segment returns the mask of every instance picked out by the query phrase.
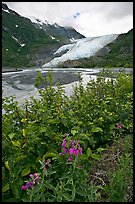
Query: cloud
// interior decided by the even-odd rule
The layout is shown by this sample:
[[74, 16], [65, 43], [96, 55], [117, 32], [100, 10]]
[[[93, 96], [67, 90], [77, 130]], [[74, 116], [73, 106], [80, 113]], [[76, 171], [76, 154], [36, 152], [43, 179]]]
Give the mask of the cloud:
[[9, 7], [17, 12], [21, 15], [26, 16], [33, 16], [38, 18], [42, 20], [46, 20], [50, 23], [55, 23], [56, 21], [59, 25], [73, 27], [79, 32], [87, 37], [96, 35], [94, 36], [102, 35], [110, 33], [119, 33], [126, 32], [133, 27], [133, 2], [6, 2]]

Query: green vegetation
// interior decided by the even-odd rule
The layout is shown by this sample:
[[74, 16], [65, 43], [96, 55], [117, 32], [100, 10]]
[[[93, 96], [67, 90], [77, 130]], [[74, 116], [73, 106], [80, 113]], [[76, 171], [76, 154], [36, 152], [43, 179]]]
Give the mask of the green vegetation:
[[[12, 12], [8, 13], [2, 10], [2, 66], [9, 67], [15, 67], [30, 66], [34, 57], [36, 58], [35, 54], [42, 51], [43, 50], [52, 50], [58, 43], [56, 39], [52, 40], [50, 36], [46, 34], [43, 30], [37, 28], [32, 24], [30, 20], [21, 16], [16, 13], [12, 14]], [[21, 44], [25, 44], [25, 46], [21, 47], [20, 43]], [[13, 38], [14, 36], [18, 41], [18, 42]]]
[[[68, 201], [77, 202], [120, 201], [128, 201], [128, 193], [132, 188], [132, 179], [133, 175], [132, 168], [132, 151], [133, 111], [133, 74], [126, 76], [124, 73], [120, 74], [116, 80], [113, 79], [106, 81], [104, 77], [98, 77], [97, 81], [90, 80], [85, 89], [82, 84], [81, 74], [79, 85], [74, 87], [74, 94], [69, 98], [66, 96], [61, 86], [57, 84], [57, 89], [52, 88], [50, 72], [45, 80], [49, 84], [45, 90], [39, 90], [41, 98], [38, 100], [31, 96], [31, 102], [26, 100], [24, 107], [20, 107], [13, 97], [7, 98], [3, 98], [2, 106], [6, 113], [2, 117], [2, 200], [5, 202], [24, 202], [28, 201], [33, 202], [63, 202]], [[99, 174], [98, 170], [103, 170], [106, 168], [107, 179], [105, 179]], [[36, 81], [36, 86], [40, 86], [38, 79], [44, 80], [39, 72]], [[112, 153], [108, 161], [107, 156], [112, 149]], [[104, 168], [104, 162], [108, 164]], [[92, 171], [98, 174], [91, 174]], [[95, 167], [96, 162], [99, 166]]]

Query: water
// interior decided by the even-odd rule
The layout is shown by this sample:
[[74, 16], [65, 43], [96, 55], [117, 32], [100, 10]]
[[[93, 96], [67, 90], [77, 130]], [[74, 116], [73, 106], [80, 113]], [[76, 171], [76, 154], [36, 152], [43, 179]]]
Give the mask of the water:
[[[38, 91], [38, 89], [34, 86], [35, 80], [37, 73], [37, 71], [41, 71], [42, 75], [46, 75], [48, 71], [52, 71], [52, 72], [54, 79], [54, 84], [56, 84], [56, 82], [61, 82], [62, 86], [65, 91], [66, 95], [70, 97], [72, 93], [73, 87], [74, 85], [78, 84], [78, 78], [77, 74], [79, 71], [82, 75], [82, 82], [84, 86], [85, 87], [88, 82], [88, 81], [94, 79], [95, 81], [97, 77], [96, 74], [102, 71], [102, 68], [96, 68], [92, 69], [84, 68], [52, 68], [54, 69], [47, 68], [43, 69], [37, 68], [39, 69], [30, 70], [24, 69], [26, 70], [21, 71], [2, 73], [2, 97], [8, 97], [12, 95], [16, 95], [16, 101], [18, 101], [19, 105], [23, 105], [26, 97], [29, 101], [30, 97], [34, 96], [34, 98], [40, 98]], [[125, 70], [127, 74], [133, 70], [131, 68], [127, 68], [123, 70]], [[115, 68], [116, 71], [119, 71], [119, 68]]]

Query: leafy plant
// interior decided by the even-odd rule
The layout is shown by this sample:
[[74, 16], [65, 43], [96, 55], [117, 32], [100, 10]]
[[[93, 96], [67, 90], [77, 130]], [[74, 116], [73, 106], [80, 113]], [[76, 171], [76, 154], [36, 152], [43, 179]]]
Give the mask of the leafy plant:
[[[26, 101], [22, 109], [15, 100], [15, 97], [6, 97], [2, 99], [2, 108], [6, 111], [2, 116], [2, 195], [3, 201], [53, 201], [86, 201], [97, 201], [101, 196], [100, 192], [101, 188], [92, 184], [89, 180], [89, 174], [92, 160], [99, 161], [102, 153], [114, 140], [124, 137], [128, 134], [132, 134], [133, 128], [133, 103], [132, 99], [133, 95], [133, 79], [131, 74], [127, 76], [123, 73], [116, 79], [106, 81], [104, 77], [98, 77], [97, 81], [91, 80], [84, 89], [83, 85], [81, 75], [79, 85], [74, 87], [73, 95], [68, 99], [62, 87], [59, 84], [56, 89], [52, 86], [50, 72], [44, 80], [47, 84], [46, 89], [39, 89], [40, 99], [36, 100], [33, 96], [30, 101]], [[34, 188], [27, 188], [28, 194], [20, 188], [25, 185], [25, 181], [29, 182], [29, 174], [38, 173], [41, 183], [34, 185]], [[120, 173], [116, 180], [114, 179], [113, 186], [118, 186], [117, 181], [124, 182], [123, 178]], [[66, 144], [67, 154], [61, 148], [61, 143], [65, 141], [65, 138], [67, 138]], [[48, 163], [47, 171], [44, 167], [45, 163], [50, 161], [50, 167]], [[111, 196], [114, 195], [110, 190], [109, 198], [111, 201]], [[39, 72], [39, 78], [43, 77]], [[68, 155], [72, 152], [72, 158]], [[39, 80], [37, 76], [37, 82]]]

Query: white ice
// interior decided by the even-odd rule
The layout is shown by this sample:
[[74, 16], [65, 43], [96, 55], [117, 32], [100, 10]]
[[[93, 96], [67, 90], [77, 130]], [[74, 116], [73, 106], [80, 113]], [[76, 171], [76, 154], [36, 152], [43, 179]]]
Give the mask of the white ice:
[[63, 51], [68, 50], [67, 52], [60, 57], [57, 57], [52, 60], [49, 62], [43, 65], [43, 67], [55, 67], [59, 64], [57, 63], [63, 62], [69, 60], [76, 60], [82, 58], [88, 58], [93, 55], [106, 45], [114, 40], [118, 37], [118, 34], [108, 34], [110, 35], [106, 35], [97, 37], [89, 37], [77, 40], [77, 42], [72, 44], [68, 44], [61, 47], [53, 54], [55, 54], [59, 53]]

